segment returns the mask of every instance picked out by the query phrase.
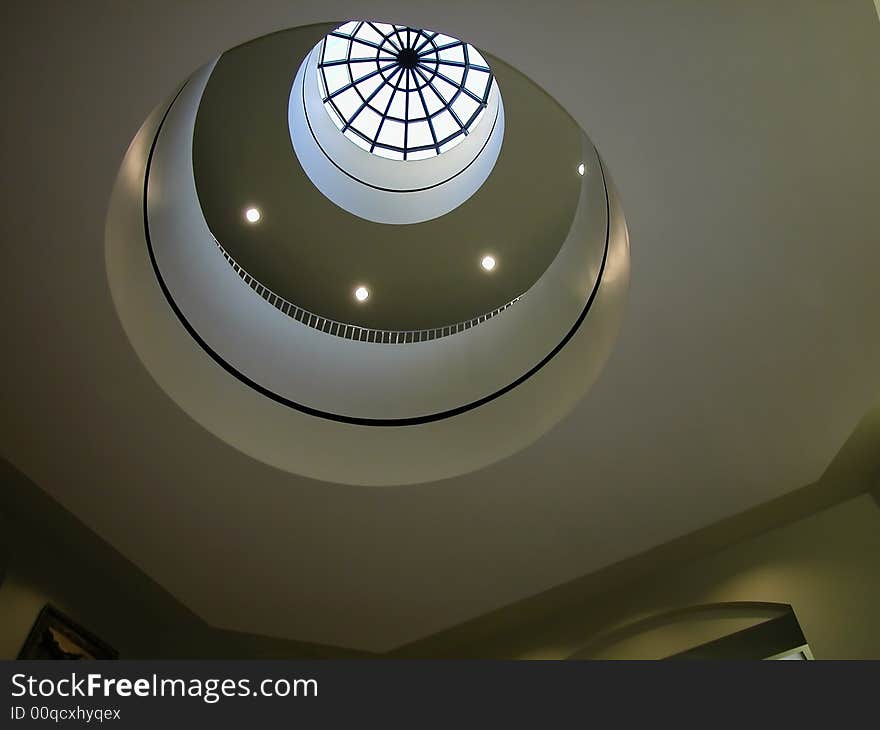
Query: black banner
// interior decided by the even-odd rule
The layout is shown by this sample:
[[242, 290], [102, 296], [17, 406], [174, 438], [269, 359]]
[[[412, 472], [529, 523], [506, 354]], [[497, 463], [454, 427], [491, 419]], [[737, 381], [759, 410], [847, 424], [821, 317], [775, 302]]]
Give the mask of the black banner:
[[136, 728], [254, 727], [299, 724], [320, 728], [348, 724], [389, 727], [467, 727], [591, 725], [597, 723], [628, 727], [638, 723], [712, 726], [733, 721], [767, 725], [770, 721], [819, 720], [839, 725], [871, 716], [880, 666], [878, 662], [583, 662], [418, 661], [137, 661], [99, 662], [3, 661], [5, 702], [0, 727], [48, 725]]

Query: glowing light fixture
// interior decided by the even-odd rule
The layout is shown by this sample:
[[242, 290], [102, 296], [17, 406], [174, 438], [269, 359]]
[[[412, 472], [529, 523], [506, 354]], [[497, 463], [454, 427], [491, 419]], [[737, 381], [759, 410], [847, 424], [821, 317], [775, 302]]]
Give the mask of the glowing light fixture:
[[584, 163], [580, 163], [577, 169], [579, 175], [583, 176], [585, 173], [585, 165]]
[[369, 297], [369, 291], [365, 286], [360, 286], [355, 289], [354, 295], [357, 301], [362, 302], [366, 301]]
[[260, 210], [254, 207], [249, 207], [245, 212], [245, 217], [248, 222], [252, 224], [258, 222], [261, 218]]
[[487, 255], [482, 258], [481, 263], [482, 268], [487, 272], [492, 271], [495, 267], [497, 262], [494, 257], [490, 255]]

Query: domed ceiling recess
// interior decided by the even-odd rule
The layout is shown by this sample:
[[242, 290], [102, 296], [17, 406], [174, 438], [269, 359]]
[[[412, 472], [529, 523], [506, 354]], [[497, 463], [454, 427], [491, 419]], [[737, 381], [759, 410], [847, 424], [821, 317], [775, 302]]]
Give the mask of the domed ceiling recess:
[[[200, 104], [193, 141], [194, 174], [206, 222], [228, 253], [263, 285], [305, 309], [334, 320], [389, 330], [429, 329], [472, 319], [507, 303], [526, 291], [549, 266], [571, 227], [582, 181], [575, 168], [581, 157], [581, 131], [565, 111], [518, 72], [493, 57], [490, 66], [504, 99], [505, 123], [503, 144], [491, 174], [468, 200], [439, 218], [407, 225], [387, 225], [364, 219], [336, 205], [311, 182], [293, 148], [286, 109], [296, 71], [310, 52], [322, 53], [322, 45], [294, 30], [261, 38], [223, 54], [212, 72]], [[462, 143], [432, 160], [398, 162], [377, 157], [359, 148], [351, 137], [366, 144], [353, 130], [344, 138], [327, 112], [318, 109], [341, 146], [376, 175], [387, 174], [382, 162], [406, 180], [466, 145], [464, 133], [458, 136]], [[376, 81], [375, 89], [354, 87], [377, 108], [407, 107], [376, 74], [360, 84]], [[350, 293], [362, 282], [370, 288], [369, 306], [358, 306]], [[263, 213], [258, 225], [248, 225], [241, 212], [251, 204]], [[492, 255], [499, 264], [489, 277], [479, 264], [485, 255]], [[386, 205], [399, 209], [409, 205], [408, 193], [398, 193]], [[422, 99], [433, 109], [430, 87], [405, 94]], [[322, 107], [318, 73], [309, 89]], [[437, 79], [439, 92], [454, 96], [449, 83]], [[375, 62], [366, 62], [362, 74], [365, 78], [376, 71]], [[492, 120], [482, 119], [471, 125], [475, 134]], [[352, 42], [352, 55], [376, 51], [366, 44], [360, 52]]]
[[[352, 21], [284, 30], [230, 50], [197, 72], [144, 123], [122, 165], [108, 214], [107, 241], [110, 280], [122, 321], [143, 362], [179, 405], [222, 439], [274, 466], [331, 481], [379, 485], [424, 481], [473, 470], [524, 447], [560, 419], [588, 389], [604, 363], [614, 339], [628, 284], [629, 254], [626, 227], [612, 185], [590, 140], [565, 111], [529, 79], [490, 53], [440, 31], [371, 21]], [[155, 287], [131, 286], [149, 272]]]

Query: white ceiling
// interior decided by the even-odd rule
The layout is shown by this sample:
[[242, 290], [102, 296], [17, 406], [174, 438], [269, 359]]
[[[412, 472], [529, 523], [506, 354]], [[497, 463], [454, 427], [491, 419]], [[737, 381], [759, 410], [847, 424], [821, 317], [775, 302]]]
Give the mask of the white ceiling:
[[880, 144], [880, 26], [871, 0], [738, 3], [720, 0], [650, 2], [460, 2], [419, 6], [402, 0], [374, 2], [368, 13], [376, 18], [436, 28], [467, 39], [515, 65], [556, 97], [592, 136], [620, 190], [631, 233], [633, 265], [629, 309], [616, 350], [597, 385], [571, 416], [526, 451], [480, 472], [441, 483], [377, 489], [312, 482], [258, 464], [205, 432], [163, 394], [137, 360], [116, 318], [104, 272], [103, 225], [109, 192], [124, 150], [145, 117], [188, 73], [227, 47], [278, 28], [364, 15], [363, 2], [292, 3], [283, 0], [242, 5], [232, 0], [64, 3], [30, 0], [5, 7], [2, 157], [6, 174], [0, 221], [5, 254], [2, 455], [206, 620], [226, 628], [373, 650], [395, 647], [586, 573], [814, 481], [880, 393]]

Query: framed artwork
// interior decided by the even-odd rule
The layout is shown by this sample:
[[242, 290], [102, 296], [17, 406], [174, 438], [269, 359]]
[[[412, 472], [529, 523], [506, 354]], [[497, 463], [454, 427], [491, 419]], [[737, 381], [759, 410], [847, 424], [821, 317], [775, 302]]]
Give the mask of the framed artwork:
[[40, 612], [19, 654], [18, 659], [58, 660], [91, 660], [118, 659], [118, 652], [96, 636], [79, 625], [52, 605], [47, 604]]

